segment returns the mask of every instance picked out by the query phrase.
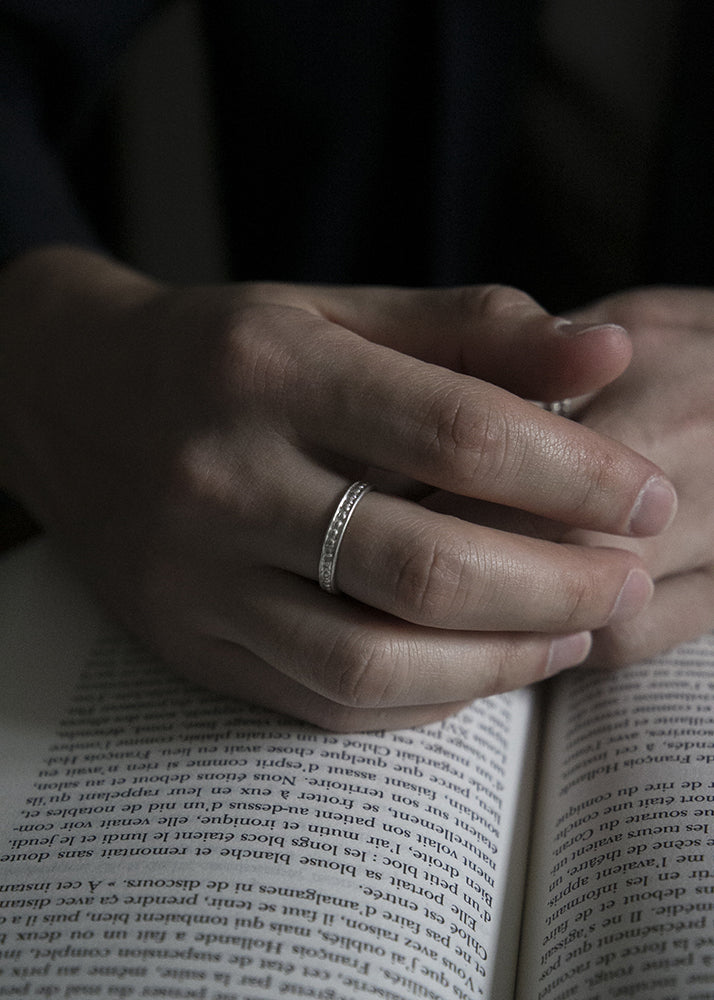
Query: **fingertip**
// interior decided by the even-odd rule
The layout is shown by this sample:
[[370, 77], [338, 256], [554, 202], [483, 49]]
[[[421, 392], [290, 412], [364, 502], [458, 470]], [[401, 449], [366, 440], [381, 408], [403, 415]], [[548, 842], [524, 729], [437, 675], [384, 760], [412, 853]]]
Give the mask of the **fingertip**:
[[550, 400], [585, 395], [598, 391], [612, 382], [626, 370], [632, 358], [633, 348], [630, 336], [624, 328], [615, 324], [571, 321], [560, 317], [541, 316], [534, 319], [524, 330], [520, 342], [514, 340], [516, 350], [528, 349], [531, 361], [528, 370], [528, 386], [516, 386], [512, 391], [521, 392], [525, 387], [527, 397]]
[[620, 325], [611, 323], [573, 322], [566, 320], [556, 320], [555, 331], [559, 339], [569, 344], [571, 350], [576, 349], [583, 365], [592, 366], [594, 370], [601, 372], [600, 377], [605, 379], [604, 384], [611, 381], [625, 370], [631, 361], [633, 350], [632, 340], [626, 329]]
[[632, 619], [643, 610], [650, 602], [654, 593], [654, 583], [651, 577], [644, 569], [634, 568], [628, 574], [619, 592], [607, 621], [608, 625], [617, 624]]
[[675, 517], [677, 509], [677, 496], [674, 486], [662, 475], [655, 475], [650, 478], [642, 488], [632, 508], [627, 528], [629, 534], [635, 536], [652, 536], [660, 534], [669, 527]]
[[592, 644], [592, 635], [588, 630], [573, 634], [557, 637], [552, 640], [545, 669], [545, 676], [549, 677], [564, 670], [582, 663], [589, 655]]

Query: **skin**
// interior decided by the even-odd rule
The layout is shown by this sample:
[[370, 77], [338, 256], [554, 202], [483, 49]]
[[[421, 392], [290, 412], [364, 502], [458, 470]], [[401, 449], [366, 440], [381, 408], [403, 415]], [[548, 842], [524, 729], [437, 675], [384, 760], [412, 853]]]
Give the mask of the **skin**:
[[669, 529], [656, 538], [626, 540], [583, 532], [569, 533], [575, 543], [625, 545], [640, 556], [656, 584], [652, 601], [627, 623], [614, 624], [596, 633], [591, 661], [615, 665], [641, 660], [714, 628], [714, 295], [709, 290], [656, 288], [637, 290], [610, 297], [580, 312], [580, 320], [625, 323], [633, 339], [633, 361], [623, 375], [589, 404], [579, 418], [590, 428], [621, 440], [663, 467], [676, 487], [679, 500], [678, 514]]
[[628, 538], [578, 529], [497, 505], [469, 501], [437, 492], [424, 501], [432, 508], [502, 530], [571, 544], [625, 547], [639, 556], [655, 583], [652, 600], [631, 618], [610, 622], [595, 632], [588, 662], [597, 666], [616, 667], [651, 657], [714, 628], [714, 396], [711, 385], [714, 368], [714, 292], [692, 288], [644, 288], [613, 295], [578, 311], [572, 318], [585, 323], [612, 322], [624, 325], [632, 337], [633, 357], [625, 372], [602, 390], [581, 400], [577, 420], [593, 430], [621, 441], [656, 462], [667, 473], [678, 494], [678, 512], [668, 530], [650, 538]]
[[[4, 326], [0, 378], [1, 480], [65, 546], [115, 617], [192, 680], [337, 730], [395, 728], [443, 717], [471, 699], [529, 683], [585, 659], [593, 633], [644, 615], [653, 593], [647, 549], [612, 542], [661, 534], [674, 517], [676, 493], [655, 463], [609, 437], [539, 409], [525, 400], [597, 393], [625, 371], [633, 353], [630, 338], [610, 319], [570, 326], [549, 315], [521, 292], [496, 286], [435, 292], [256, 284], [174, 289], [157, 283], [96, 253], [52, 246], [18, 258], [0, 274]], [[350, 482], [363, 477], [395, 493], [372, 492], [359, 504], [345, 536], [337, 570], [342, 596], [325, 595], [315, 583], [321, 540], [337, 501]], [[455, 517], [448, 506], [465, 498], [560, 526], [557, 540]]]

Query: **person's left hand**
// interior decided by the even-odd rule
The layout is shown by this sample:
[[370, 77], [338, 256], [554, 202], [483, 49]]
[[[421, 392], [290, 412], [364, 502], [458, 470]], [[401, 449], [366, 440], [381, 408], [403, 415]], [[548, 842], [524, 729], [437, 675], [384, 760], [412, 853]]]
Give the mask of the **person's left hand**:
[[578, 540], [630, 548], [642, 557], [656, 584], [653, 599], [644, 611], [621, 626], [607, 627], [596, 634], [590, 661], [615, 665], [642, 660], [714, 628], [714, 290], [656, 288], [620, 293], [579, 311], [576, 318], [621, 323], [630, 331], [634, 346], [633, 359], [627, 371], [592, 400], [579, 417], [584, 424], [622, 442], [659, 464], [675, 484], [679, 503], [677, 516], [667, 531], [656, 538], [626, 539], [576, 532]]
[[714, 628], [714, 290], [654, 288], [619, 293], [577, 311], [571, 318], [579, 321], [616, 323], [626, 327], [633, 340], [633, 358], [625, 373], [586, 402], [576, 419], [594, 430], [620, 441], [654, 461], [670, 478], [678, 493], [678, 513], [669, 528], [655, 538], [627, 538], [573, 529], [520, 512], [437, 494], [425, 501], [428, 506], [491, 526], [560, 541], [631, 549], [641, 557], [656, 583], [653, 599], [635, 618], [597, 630], [588, 662], [604, 666], [619, 666], [655, 655]]

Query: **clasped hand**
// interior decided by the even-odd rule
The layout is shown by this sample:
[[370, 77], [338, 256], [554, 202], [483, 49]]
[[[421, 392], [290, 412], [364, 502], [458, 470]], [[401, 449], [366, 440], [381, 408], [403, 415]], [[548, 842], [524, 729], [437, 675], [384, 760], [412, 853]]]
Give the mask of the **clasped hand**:
[[[496, 286], [435, 292], [256, 284], [171, 290], [96, 254], [55, 247], [30, 254], [5, 269], [0, 288], [8, 332], [1, 404], [7, 484], [72, 552], [115, 616], [190, 679], [334, 729], [402, 727], [441, 717], [474, 698], [530, 683], [587, 658], [593, 632], [642, 614], [654, 593], [650, 569], [642, 552], [611, 540], [658, 535], [669, 525], [676, 505], [675, 492], [656, 464], [611, 437], [543, 411], [528, 401], [600, 392], [626, 369], [633, 349], [629, 337], [607, 317], [572, 325], [548, 315], [523, 293]], [[361, 501], [344, 536], [337, 572], [341, 596], [326, 595], [316, 584], [318, 557], [327, 524], [347, 484], [362, 478], [378, 487]], [[562, 526], [558, 540], [476, 522], [423, 500], [425, 495], [466, 499]]]

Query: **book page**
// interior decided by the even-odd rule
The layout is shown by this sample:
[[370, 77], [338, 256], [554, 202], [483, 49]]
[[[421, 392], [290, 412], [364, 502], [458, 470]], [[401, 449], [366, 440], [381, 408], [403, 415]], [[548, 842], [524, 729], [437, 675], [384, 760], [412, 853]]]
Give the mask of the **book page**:
[[572, 997], [605, 1000], [621, 997], [649, 1000], [710, 1000], [714, 995], [714, 637], [709, 635], [653, 662], [616, 672], [575, 671], [561, 677], [553, 688], [538, 805], [537, 834], [529, 875], [519, 998], [523, 1000], [565, 1000]]
[[294, 996], [327, 1000], [512, 998], [527, 831], [521, 824], [528, 807], [535, 701], [531, 690], [481, 701], [449, 721], [417, 730], [337, 736], [195, 688], [180, 680], [87, 609], [86, 599], [42, 546], [0, 569], [0, 606], [9, 611], [2, 635], [3, 702], [0, 717], [3, 810], [0, 820], [0, 996], [190, 998], [197, 1000], [255, 1000]]

